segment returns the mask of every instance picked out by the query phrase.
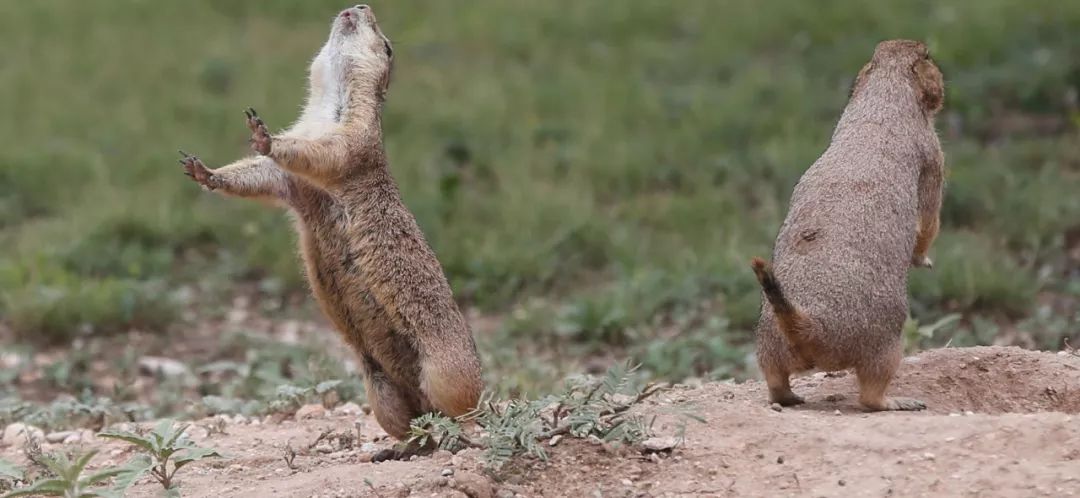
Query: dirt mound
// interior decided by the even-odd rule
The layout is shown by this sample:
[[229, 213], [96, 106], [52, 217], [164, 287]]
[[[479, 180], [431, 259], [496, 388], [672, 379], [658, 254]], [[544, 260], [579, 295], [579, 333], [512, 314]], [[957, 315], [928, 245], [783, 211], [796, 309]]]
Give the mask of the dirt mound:
[[946, 350], [933, 351], [911, 359], [903, 370], [903, 379], [897, 386], [905, 390], [925, 392], [928, 400], [936, 405], [936, 411], [968, 410], [986, 414], [1055, 411], [1070, 413], [1080, 412], [1080, 364], [1075, 356], [1038, 353], [1016, 348], [980, 347], [954, 351]]
[[[975, 347], [933, 350], [905, 359], [900, 371], [890, 390], [894, 394], [919, 398], [926, 402], [931, 413], [972, 412], [988, 414], [1058, 411], [1069, 413], [1080, 413], [1080, 365], [1077, 356], [1036, 352], [1013, 347]], [[826, 376], [820, 374], [796, 382], [796, 389], [806, 389], [851, 399], [846, 408], [854, 409], [858, 393], [853, 376], [842, 375]], [[811, 395], [808, 408], [833, 407], [827, 402], [820, 402]]]
[[[1074, 415], [1080, 407], [1080, 357], [1007, 348], [986, 347], [934, 350], [906, 360], [891, 392], [926, 400], [930, 410], [917, 413], [865, 413], [857, 409], [854, 376], [816, 374], [797, 379], [794, 388], [810, 402], [797, 408], [774, 411], [766, 402], [766, 390], [760, 382], [679, 386], [648, 399], [638, 411], [657, 416], [654, 428], [659, 435], [674, 435], [680, 424], [680, 409], [704, 417], [706, 424], [689, 424], [684, 445], [665, 457], [579, 440], [565, 440], [550, 449], [550, 461], [519, 460], [494, 477], [483, 470], [477, 449], [451, 455], [446, 452], [408, 462], [365, 463], [373, 450], [390, 445], [371, 417], [336, 414], [305, 420], [233, 422], [222, 435], [194, 429], [195, 440], [231, 454], [231, 460], [193, 465], [180, 473], [184, 496], [475, 496], [960, 496], [1062, 496], [1080, 493], [1080, 418]], [[326, 430], [361, 433], [355, 447], [304, 450], [290, 470], [281, 454], [286, 441], [303, 450]], [[94, 442], [105, 450], [99, 464], [118, 463], [129, 457], [129, 450], [116, 443]], [[139, 483], [132, 496], [157, 496], [156, 483]], [[4, 447], [0, 455], [21, 462], [20, 452]]]

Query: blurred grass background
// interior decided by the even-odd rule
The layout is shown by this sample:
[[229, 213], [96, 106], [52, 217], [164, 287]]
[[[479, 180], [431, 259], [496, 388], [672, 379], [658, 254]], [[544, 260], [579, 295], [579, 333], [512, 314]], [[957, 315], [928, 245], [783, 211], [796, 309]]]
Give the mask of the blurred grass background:
[[[655, 0], [538, 2], [401, 0], [372, 3], [385, 33], [395, 42], [396, 69], [383, 121], [392, 172], [444, 266], [460, 303], [495, 325], [477, 336], [491, 377], [500, 391], [543, 391], [567, 371], [593, 368], [590, 362], [633, 356], [655, 377], [742, 376], [760, 298], [747, 259], [769, 253], [795, 181], [825, 148], [856, 73], [882, 38], [925, 39], [947, 78], [946, 107], [938, 122], [949, 170], [941, 236], [932, 254], [937, 267], [912, 274], [911, 348], [998, 342], [1054, 349], [1080, 334], [1080, 2], [984, 0], [857, 2]], [[312, 316], [290, 226], [282, 211], [203, 192], [181, 175], [175, 150], [180, 146], [217, 166], [248, 152], [241, 110], [252, 105], [275, 127], [286, 127], [299, 113], [309, 60], [325, 40], [331, 16], [347, 5], [334, 1], [294, 1], [0, 0], [0, 336], [11, 347], [55, 348], [137, 329], [176, 336], [222, 314], [238, 293], [250, 294], [276, 317]], [[958, 315], [944, 331], [919, 325]]]

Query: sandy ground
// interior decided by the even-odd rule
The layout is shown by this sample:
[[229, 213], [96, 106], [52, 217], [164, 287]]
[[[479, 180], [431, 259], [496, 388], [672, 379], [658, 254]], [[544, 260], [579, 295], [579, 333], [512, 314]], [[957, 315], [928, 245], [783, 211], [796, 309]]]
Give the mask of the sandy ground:
[[[402, 462], [369, 463], [371, 451], [391, 445], [370, 415], [326, 411], [303, 417], [229, 421], [224, 434], [205, 429], [216, 424], [209, 420], [197, 422], [191, 433], [196, 442], [225, 451], [230, 459], [200, 462], [182, 470], [179, 477], [184, 497], [513, 496], [1071, 496], [1080, 494], [1080, 356], [1033, 352], [1016, 348], [984, 347], [934, 350], [906, 359], [891, 393], [925, 400], [930, 410], [918, 413], [864, 413], [856, 406], [857, 392], [852, 374], [814, 374], [796, 380], [795, 390], [809, 400], [805, 406], [778, 411], [767, 405], [763, 383], [678, 386], [645, 401], [639, 412], [658, 415], [654, 430], [660, 436], [674, 435], [679, 419], [675, 412], [684, 409], [707, 420], [687, 426], [685, 443], [670, 454], [645, 454], [634, 448], [618, 448], [587, 441], [564, 440], [551, 449], [547, 463], [523, 458], [494, 475], [484, 471], [476, 449], [452, 455], [446, 452]], [[119, 464], [131, 456], [123, 444], [95, 440], [87, 445], [103, 449], [95, 464]], [[361, 434], [355, 444], [313, 443], [326, 430]], [[131, 496], [159, 496], [160, 486], [145, 480], [134, 487]], [[299, 452], [291, 470], [282, 456], [287, 442]], [[18, 448], [0, 448], [0, 456], [25, 464]]]

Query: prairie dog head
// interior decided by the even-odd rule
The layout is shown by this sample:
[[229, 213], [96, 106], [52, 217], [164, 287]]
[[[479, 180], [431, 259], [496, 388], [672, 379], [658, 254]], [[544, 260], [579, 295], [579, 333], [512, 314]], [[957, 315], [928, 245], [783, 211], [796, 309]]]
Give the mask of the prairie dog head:
[[878, 44], [871, 60], [860, 71], [852, 88], [852, 99], [867, 93], [891, 92], [898, 85], [910, 85], [914, 90], [922, 110], [929, 116], [933, 116], [941, 109], [944, 99], [944, 86], [942, 74], [931, 58], [928, 49], [924, 43], [911, 40], [887, 40]]
[[373, 85], [375, 93], [381, 100], [388, 89], [393, 58], [393, 51], [391, 43], [378, 26], [373, 10], [368, 5], [360, 4], [341, 11], [332, 22], [329, 38], [312, 63], [310, 77], [313, 88], [326, 89], [328, 93], [341, 94], [359, 86], [364, 87]]

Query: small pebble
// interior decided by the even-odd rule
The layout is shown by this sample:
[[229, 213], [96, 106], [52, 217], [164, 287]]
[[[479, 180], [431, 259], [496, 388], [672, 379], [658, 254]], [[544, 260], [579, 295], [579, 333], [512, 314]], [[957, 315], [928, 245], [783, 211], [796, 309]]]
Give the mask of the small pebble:
[[79, 434], [75, 431], [62, 431], [50, 433], [45, 436], [45, 440], [50, 443], [54, 444], [63, 442], [71, 436]]
[[321, 418], [325, 415], [326, 409], [320, 404], [308, 404], [299, 408], [295, 414], [296, 420], [300, 420], [317, 418]]
[[0, 440], [5, 445], [22, 447], [30, 437], [39, 441], [44, 438], [44, 434], [42, 430], [33, 426], [17, 422], [9, 425], [4, 429]]
[[779, 464], [783, 464], [785, 460], [783, 456], [781, 455], [782, 456], [778, 456], [776, 461], [778, 465]]
[[677, 445], [678, 441], [675, 437], [654, 437], [645, 440], [641, 444], [643, 449], [648, 452], [670, 451]]
[[773, 411], [780, 412], [784, 409], [783, 408], [779, 403], [773, 403], [769, 406]]
[[335, 408], [332, 412], [336, 415], [345, 416], [357, 416], [364, 412], [361, 406], [353, 402], [347, 402]]
[[846, 486], [846, 481], [842, 479], [840, 481], [839, 479], [837, 484], [842, 487], [845, 486]]
[[444, 468], [441, 473], [442, 476], [447, 477], [453, 476], [454, 472], [454, 470], [450, 468]]

